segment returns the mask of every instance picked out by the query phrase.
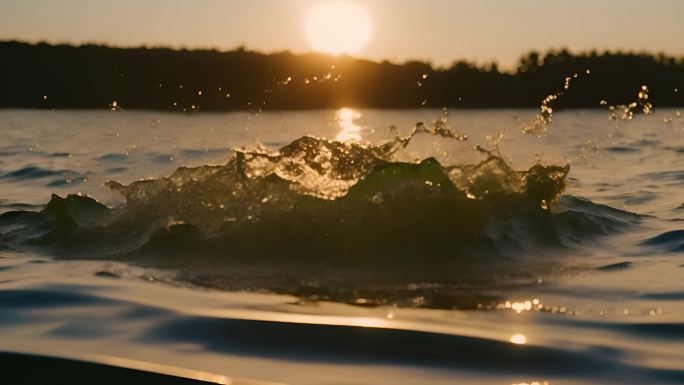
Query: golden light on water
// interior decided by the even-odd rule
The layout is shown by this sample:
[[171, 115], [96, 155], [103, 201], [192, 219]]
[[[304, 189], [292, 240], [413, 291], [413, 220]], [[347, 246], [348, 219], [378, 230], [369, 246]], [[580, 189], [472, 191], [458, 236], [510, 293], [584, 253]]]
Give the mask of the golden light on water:
[[361, 126], [354, 122], [363, 116], [360, 112], [349, 108], [340, 108], [336, 113], [335, 119], [340, 129], [335, 139], [342, 142], [359, 141], [362, 139], [361, 134]]
[[361, 115], [358, 111], [348, 108], [344, 107], [346, 108], [342, 108], [337, 111], [337, 117], [339, 121], [352, 121], [357, 119], [361, 117]]
[[369, 41], [373, 32], [372, 21], [367, 11], [359, 5], [350, 1], [327, 1], [316, 6], [311, 10], [306, 23], [306, 32], [312, 48], [318, 51], [335, 55], [358, 53]]
[[525, 335], [521, 334], [517, 333], [519, 334], [515, 334], [510, 337], [510, 340], [512, 343], [522, 345], [527, 343], [527, 339]]
[[502, 303], [496, 305], [496, 309], [500, 310], [509, 309], [513, 310], [519, 314], [526, 311], [538, 311], [543, 310], [544, 306], [539, 299], [535, 298], [534, 299], [521, 301], [506, 301]]

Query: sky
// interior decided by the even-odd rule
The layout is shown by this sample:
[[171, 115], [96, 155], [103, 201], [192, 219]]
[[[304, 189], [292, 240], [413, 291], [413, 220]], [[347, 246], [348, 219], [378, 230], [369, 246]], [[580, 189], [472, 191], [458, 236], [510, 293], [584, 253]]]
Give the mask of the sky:
[[[684, 0], [367, 0], [350, 0], [364, 7], [372, 19], [373, 35], [368, 44], [354, 56], [378, 60], [404, 61], [411, 60], [428, 61], [438, 66], [447, 66], [457, 60], [469, 60], [481, 63], [496, 61], [503, 67], [512, 67], [523, 53], [533, 50], [544, 51], [551, 48], [567, 47], [574, 51], [597, 49], [662, 52], [684, 57]], [[93, 42], [121, 46], [153, 46], [230, 49], [243, 45], [252, 50], [271, 52], [287, 50], [300, 53], [313, 51], [304, 29], [308, 14], [315, 5], [330, 0], [0, 0], [0, 40], [16, 39], [20, 40], [76, 43]]]

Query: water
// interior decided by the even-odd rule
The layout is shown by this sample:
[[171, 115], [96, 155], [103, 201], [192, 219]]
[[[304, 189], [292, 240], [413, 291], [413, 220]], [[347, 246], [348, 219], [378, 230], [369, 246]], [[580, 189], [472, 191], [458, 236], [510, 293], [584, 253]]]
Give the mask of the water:
[[410, 111], [344, 110], [322, 111], [180, 115], [154, 112], [106, 111], [0, 111], [0, 213], [0, 349], [98, 361], [131, 359], [235, 377], [294, 384], [445, 383], [460, 382], [489, 384], [684, 383], [682, 341], [684, 326], [684, 194], [684, 118], [674, 109], [622, 119], [610, 111], [555, 111], [551, 123], [532, 135], [521, 132], [535, 120], [534, 110], [459, 111], [421, 110]]

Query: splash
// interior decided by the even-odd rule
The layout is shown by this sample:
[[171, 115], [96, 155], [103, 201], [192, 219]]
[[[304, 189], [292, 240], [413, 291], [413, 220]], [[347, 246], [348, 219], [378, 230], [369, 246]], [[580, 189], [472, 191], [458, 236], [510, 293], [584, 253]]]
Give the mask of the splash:
[[524, 134], [538, 135], [548, 130], [548, 126], [552, 123], [553, 109], [550, 104], [557, 99], [562, 93], [556, 94], [549, 94], [541, 103], [539, 112], [531, 123], [523, 123], [521, 129]]
[[[396, 137], [379, 145], [359, 144], [355, 140], [339, 141], [305, 136], [276, 151], [270, 151], [263, 147], [233, 149], [234, 155], [225, 166], [203, 166], [195, 168], [180, 168], [169, 177], [135, 182], [128, 186], [113, 181], [107, 182], [107, 186], [125, 196], [129, 203], [150, 200], [151, 196], [175, 192], [180, 193], [197, 183], [204, 188], [211, 186], [207, 194], [193, 190], [194, 198], [202, 197], [201, 203], [206, 207], [228, 209], [235, 203], [242, 207], [247, 196], [246, 188], [262, 183], [269, 186], [262, 191], [280, 188], [301, 196], [307, 196], [327, 200], [334, 200], [345, 196], [350, 189], [370, 174], [375, 168], [395, 162], [394, 155], [408, 146], [417, 135], [426, 134], [465, 142], [469, 137], [449, 128], [446, 111], [444, 116], [428, 126], [421, 122], [417, 123], [409, 135]], [[358, 117], [352, 110], [341, 110], [339, 119], [346, 124]], [[265, 193], [261, 200], [270, 201], [272, 195], [281, 197], [288, 194], [274, 190], [270, 195]], [[217, 191], [229, 192], [229, 194], [215, 195]], [[480, 148], [481, 153], [491, 155]], [[187, 199], [194, 202], [198, 199]]]
[[417, 123], [410, 134], [373, 145], [303, 136], [276, 151], [261, 147], [237, 148], [225, 164], [179, 168], [167, 177], [136, 181], [127, 185], [110, 180], [107, 186], [125, 196], [126, 204], [112, 209], [84, 195], [53, 196], [41, 212], [13, 211], [0, 215], [0, 249], [37, 250], [62, 258], [125, 260], [136, 264], [174, 269], [177, 281], [229, 290], [254, 290], [292, 294], [307, 298], [408, 306], [467, 307], [492, 300], [485, 297], [500, 283], [510, 284], [510, 276], [531, 276], [549, 266], [536, 258], [533, 269], [524, 261], [527, 255], [541, 256], [547, 248], [552, 255], [578, 248], [586, 239], [615, 232], [638, 221], [638, 216], [562, 195], [570, 166], [536, 164], [525, 170], [515, 170], [498, 151], [472, 146], [481, 159], [472, 163], [441, 164], [433, 157], [406, 163], [403, 151], [420, 135], [462, 142], [469, 139], [449, 126], [446, 115], [429, 125]]
[[[634, 119], [636, 114], [650, 115], [654, 113], [654, 107], [650, 100], [650, 91], [647, 85], [642, 85], [639, 90], [635, 101], [628, 104], [612, 105], [609, 106], [607, 100], [600, 100], [600, 106], [608, 106], [609, 116], [609, 120], [616, 122], [615, 128], [618, 128], [620, 122], [630, 121]], [[576, 158], [578, 160], [587, 161], [589, 154], [599, 155], [601, 151], [601, 145], [607, 140], [612, 137], [612, 133], [607, 133], [594, 140], [590, 139], [586, 140], [579, 153]], [[664, 123], [670, 123], [669, 119], [665, 118]]]
[[[552, 104], [569, 90], [572, 82], [580, 77], [579, 73], [575, 73], [571, 76], [567, 76], [564, 80], [563, 90], [549, 95], [543, 99], [540, 105], [540, 111], [531, 122], [524, 122], [521, 127], [521, 131], [526, 134], [535, 135], [539, 135], [547, 131], [550, 124], [551, 124], [554, 110]], [[586, 76], [591, 75], [591, 71], [587, 69], [585, 72]]]
[[[94, 212], [91, 208], [83, 209], [80, 202], [91, 198], [71, 196], [67, 198], [54, 197], [44, 212], [54, 219], [58, 231], [50, 231], [50, 240], [69, 249], [73, 241], [82, 246], [90, 242], [100, 243], [104, 239], [128, 246], [124, 249], [111, 248], [124, 255], [154, 240], [154, 234], [181, 228], [194, 228], [194, 235], [205, 240], [207, 245], [220, 239], [227, 244], [240, 245], [243, 254], [253, 254], [259, 239], [266, 238], [287, 244], [309, 242], [333, 254], [349, 254], [354, 239], [375, 236], [357, 253], [368, 254], [383, 249], [409, 250], [403, 247], [407, 241], [420, 248], [449, 249], [457, 239], [477, 245], [479, 235], [493, 218], [506, 217], [519, 210], [540, 214], [548, 210], [563, 190], [569, 167], [536, 165], [527, 170], [514, 170], [500, 154], [475, 146], [482, 159], [479, 163], [442, 165], [433, 157], [410, 163], [396, 160], [416, 136], [428, 135], [464, 142], [468, 137], [449, 128], [446, 115], [429, 126], [418, 122], [411, 133], [376, 145], [337, 141], [305, 136], [275, 151], [260, 147], [235, 149], [227, 164], [219, 166], [180, 167], [168, 177], [136, 181], [128, 185], [113, 181], [107, 182], [107, 186], [125, 197], [127, 205], [116, 209], [101, 208], [94, 219], [84, 220], [81, 211]], [[409, 242], [406, 233], [415, 235]]]
[[[654, 108], [650, 100], [650, 90], [646, 85], [642, 85], [639, 91], [638, 90], [636, 101], [626, 104], [612, 105], [608, 106], [610, 120], [619, 121], [625, 121], [632, 120], [636, 111], [640, 112], [646, 115], [652, 114], [654, 112]], [[604, 106], [608, 105], [608, 101], [602, 100], [600, 104]]]

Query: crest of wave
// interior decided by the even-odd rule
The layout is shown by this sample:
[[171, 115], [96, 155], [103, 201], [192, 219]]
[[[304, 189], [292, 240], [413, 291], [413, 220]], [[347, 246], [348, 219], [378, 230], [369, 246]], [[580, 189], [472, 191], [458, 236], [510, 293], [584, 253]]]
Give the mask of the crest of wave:
[[478, 164], [442, 166], [432, 157], [415, 164], [395, 161], [393, 156], [408, 145], [415, 136], [423, 134], [435, 135], [465, 142], [467, 137], [453, 132], [442, 120], [430, 127], [419, 122], [410, 134], [376, 145], [363, 145], [304, 136], [274, 152], [260, 147], [235, 149], [233, 155], [224, 166], [181, 167], [168, 177], [137, 181], [126, 186], [116, 182], [108, 182], [109, 187], [121, 193], [127, 200], [126, 211], [137, 216], [166, 217], [169, 223], [188, 223], [200, 227], [207, 232], [218, 230], [226, 223], [259, 221], [266, 212], [290, 212], [307, 207], [326, 207], [368, 203], [378, 206], [389, 200], [433, 200], [438, 197], [471, 206], [505, 205], [504, 200], [522, 199], [545, 209], [564, 188], [568, 167], [536, 165], [525, 171], [514, 171], [501, 156], [475, 146], [485, 159]]

